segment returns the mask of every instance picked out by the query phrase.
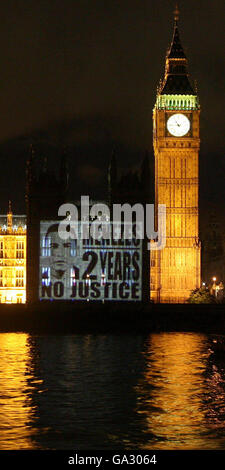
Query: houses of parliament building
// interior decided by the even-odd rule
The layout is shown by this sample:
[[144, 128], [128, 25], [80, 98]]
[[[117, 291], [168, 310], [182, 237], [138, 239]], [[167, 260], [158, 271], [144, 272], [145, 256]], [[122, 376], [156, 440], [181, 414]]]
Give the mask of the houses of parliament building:
[[26, 215], [13, 215], [12, 210], [11, 203], [10, 201], [7, 215], [1, 215], [0, 218], [0, 303], [26, 303]]
[[[153, 112], [153, 142], [155, 162], [154, 168], [155, 192], [155, 222], [157, 230], [157, 208], [160, 203], [166, 205], [166, 244], [162, 250], [153, 250], [145, 252], [144, 256], [149, 258], [148, 281], [148, 298], [157, 303], [185, 303], [191, 292], [201, 286], [201, 244], [199, 238], [199, 205], [198, 201], [199, 183], [199, 159], [200, 137], [199, 132], [200, 106], [197, 92], [191, 83], [188, 71], [188, 61], [182, 46], [178, 27], [179, 13], [176, 8], [174, 15], [174, 27], [171, 45], [166, 56], [164, 76], [159, 85]], [[40, 243], [38, 231], [40, 220], [52, 218], [57, 213], [59, 205], [66, 202], [66, 191], [68, 179], [65, 157], [62, 158], [59, 180], [54, 180], [45, 166], [38, 177], [34, 172], [34, 155], [31, 150], [27, 163], [26, 201], [27, 207], [27, 216], [13, 216], [10, 206], [7, 216], [0, 216], [0, 302], [31, 302], [38, 299], [38, 287]], [[132, 203], [140, 202], [151, 203], [150, 196], [153, 185], [146, 157], [143, 162], [140, 173], [127, 175], [120, 181], [117, 176], [116, 159], [113, 155], [109, 171], [109, 196], [111, 204], [118, 201]]]

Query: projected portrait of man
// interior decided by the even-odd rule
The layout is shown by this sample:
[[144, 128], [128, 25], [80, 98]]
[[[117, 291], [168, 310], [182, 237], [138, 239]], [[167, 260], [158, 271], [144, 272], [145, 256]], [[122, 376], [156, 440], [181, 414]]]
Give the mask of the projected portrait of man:
[[59, 237], [58, 230], [59, 224], [57, 223], [49, 227], [45, 236], [45, 244], [48, 248], [48, 254], [50, 257], [50, 261], [49, 265], [51, 270], [51, 278], [59, 280], [64, 280], [66, 277], [71, 275], [70, 269], [73, 268], [75, 278], [78, 279], [79, 277], [79, 268], [75, 265], [75, 261], [77, 254], [77, 240], [75, 239], [64, 240]]

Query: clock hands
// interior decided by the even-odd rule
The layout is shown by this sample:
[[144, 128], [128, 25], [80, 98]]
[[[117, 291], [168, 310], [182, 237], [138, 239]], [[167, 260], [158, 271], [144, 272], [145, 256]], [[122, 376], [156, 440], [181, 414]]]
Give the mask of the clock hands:
[[182, 114], [173, 114], [168, 118], [167, 123], [167, 128], [170, 133], [175, 136], [181, 136], [186, 135], [190, 128], [190, 122], [188, 118]]

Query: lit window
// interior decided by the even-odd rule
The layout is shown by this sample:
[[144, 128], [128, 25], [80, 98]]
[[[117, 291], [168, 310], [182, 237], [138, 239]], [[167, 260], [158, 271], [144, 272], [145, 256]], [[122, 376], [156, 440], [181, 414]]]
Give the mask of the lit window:
[[51, 285], [50, 284], [50, 267], [42, 267], [42, 285], [47, 286]]
[[3, 285], [3, 272], [1, 269], [0, 274], [0, 287], [4, 286]]
[[43, 237], [42, 242], [42, 256], [47, 257], [51, 255], [50, 248], [51, 243], [51, 239], [47, 237]]
[[72, 256], [76, 256], [77, 247], [76, 244], [76, 239], [71, 239], [70, 254]]
[[16, 258], [20, 258], [18, 259], [24, 258], [24, 242], [20, 241], [17, 241], [16, 244]]
[[70, 283], [71, 287], [76, 285], [76, 281], [75, 272], [74, 268], [71, 268], [70, 271]]
[[16, 270], [16, 287], [24, 287], [24, 274], [23, 270]]
[[3, 258], [3, 241], [1, 241], [0, 244], [0, 258]]

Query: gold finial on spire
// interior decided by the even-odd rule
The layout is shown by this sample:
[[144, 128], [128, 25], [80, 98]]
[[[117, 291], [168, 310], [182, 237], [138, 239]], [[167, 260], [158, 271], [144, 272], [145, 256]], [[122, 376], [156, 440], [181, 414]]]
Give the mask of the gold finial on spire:
[[174, 19], [175, 23], [177, 23], [179, 19], [179, 16], [180, 12], [178, 6], [178, 5], [176, 2], [174, 13]]

